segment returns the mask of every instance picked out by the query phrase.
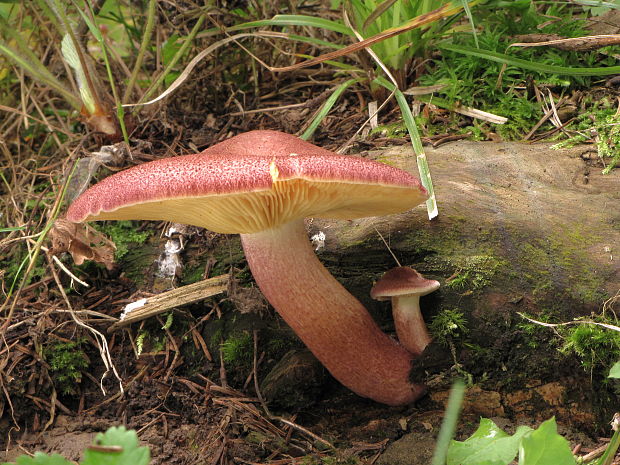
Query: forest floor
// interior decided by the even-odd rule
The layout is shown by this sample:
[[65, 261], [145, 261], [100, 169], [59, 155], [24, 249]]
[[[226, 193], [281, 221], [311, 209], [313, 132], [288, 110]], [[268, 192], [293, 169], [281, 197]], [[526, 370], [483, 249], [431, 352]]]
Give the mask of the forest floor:
[[[169, 277], [158, 277], [165, 252], [168, 224], [143, 222], [107, 224], [97, 230], [115, 244], [115, 252], [104, 238], [86, 264], [76, 265], [67, 253], [54, 254], [54, 241], [37, 244], [38, 237], [61, 202], [61, 186], [80, 158], [66, 195], [70, 200], [86, 184], [124, 168], [168, 156], [197, 152], [244, 131], [269, 128], [299, 135], [339, 81], [327, 66], [283, 75], [259, 69], [252, 78], [257, 88], [240, 91], [233, 86], [250, 78], [246, 51], [228, 48], [217, 57], [222, 63], [241, 64], [227, 68], [203, 62], [173, 95], [127, 118], [131, 149], [65, 118], [34, 123], [22, 114], [38, 114], [37, 103], [46, 102], [55, 111], [49, 89], [35, 88], [21, 110], [9, 112], [0, 126], [6, 159], [3, 163], [2, 217], [7, 221], [0, 244], [2, 291], [6, 298], [0, 366], [2, 460], [13, 461], [20, 453], [56, 452], [78, 462], [98, 431], [121, 424], [136, 430], [142, 444], [150, 446], [154, 464], [424, 464], [430, 463], [452, 380], [463, 374], [450, 346], [433, 345], [442, 361], [427, 395], [411, 406], [388, 407], [360, 398], [338, 384], [315, 361], [257, 291], [240, 249], [238, 238], [189, 227], [178, 235], [184, 248]], [[544, 365], [548, 359], [566, 368], [559, 378], [519, 380], [520, 385], [485, 384], [486, 379], [506, 378], [506, 367], [499, 362], [480, 369], [468, 390], [456, 438], [462, 440], [474, 431], [483, 416], [512, 434], [519, 425], [538, 426], [544, 419], [534, 411], [543, 402], [545, 414], [560, 411], [559, 430], [580, 456], [606, 445], [611, 434], [589, 394], [569, 405], [560, 404], [569, 389], [576, 396], [598, 390], [602, 374], [584, 368], [576, 356], [561, 356], [552, 336], [513, 324], [515, 339], [502, 339], [502, 350], [531, 340], [530, 364]], [[357, 132], [368, 120], [369, 90], [360, 85], [345, 94], [313, 134], [312, 142], [327, 149], [355, 153], [411, 146], [394, 102], [382, 110], [380, 128]], [[236, 287], [202, 301], [195, 301], [110, 333], [126, 304], [207, 278], [234, 275]], [[422, 128], [422, 141], [429, 150], [472, 136], [472, 119], [427, 103], [421, 107], [428, 125]], [[586, 89], [554, 90], [553, 99], [565, 106], [589, 100], [617, 102], [619, 95], [616, 84], [600, 80]], [[571, 131], [568, 118], [552, 126], [553, 109], [538, 113], [521, 139], [536, 140]], [[290, 375], [275, 394], [261, 383], [276, 364], [288, 354], [295, 358], [286, 367]], [[580, 142], [589, 147], [579, 154], [598, 175], [607, 161], [596, 155], [601, 139], [594, 132]], [[352, 279], [346, 250], [331, 252], [329, 268], [342, 280]], [[502, 137], [496, 125], [475, 125], [476, 140], [500, 144]], [[612, 314], [618, 299], [596, 292], [596, 300], [578, 308], [583, 315], [607, 302]], [[379, 317], [382, 328], [393, 334], [392, 324], [385, 314]], [[453, 294], [463, 300], [480, 289]], [[267, 62], [274, 51], [258, 48]], [[619, 29], [619, 15], [605, 22]], [[614, 185], [608, 182], [603, 192], [614, 195]], [[400, 249], [414, 260], [419, 251]], [[620, 135], [604, 134], [614, 143]], [[562, 264], [567, 269], [575, 263], [571, 259]], [[101, 146], [108, 146], [104, 162]], [[32, 250], [40, 252], [31, 262]]]

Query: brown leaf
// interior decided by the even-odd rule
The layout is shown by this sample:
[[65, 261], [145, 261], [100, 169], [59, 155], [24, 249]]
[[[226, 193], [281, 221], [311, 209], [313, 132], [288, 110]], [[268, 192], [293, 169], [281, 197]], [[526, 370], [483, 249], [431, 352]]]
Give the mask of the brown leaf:
[[52, 245], [50, 252], [53, 254], [58, 254], [64, 252], [69, 252], [72, 256], [74, 261], [77, 265], [81, 265], [86, 260], [92, 260], [105, 265], [109, 271], [114, 267], [114, 256], [115, 246], [113, 242], [108, 239], [102, 234], [87, 225], [74, 223], [64, 219], [57, 219], [49, 234]]
[[620, 43], [620, 35], [616, 34], [586, 36], [571, 38], [562, 38], [556, 35], [536, 34], [538, 35], [531, 35], [517, 36], [521, 42], [510, 44], [510, 47], [535, 47], [546, 46], [568, 51], [589, 51], [612, 45], [616, 45]]

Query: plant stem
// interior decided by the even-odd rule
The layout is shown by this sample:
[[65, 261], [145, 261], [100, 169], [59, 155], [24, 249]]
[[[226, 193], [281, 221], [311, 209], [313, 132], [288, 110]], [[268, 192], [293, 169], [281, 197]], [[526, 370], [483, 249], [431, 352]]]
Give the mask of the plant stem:
[[[205, 16], [201, 16], [196, 23], [192, 30], [183, 43], [170, 62], [163, 71], [150, 86], [140, 100], [141, 103], [149, 99], [155, 92], [159, 86], [164, 80], [187, 50], [205, 21]], [[136, 106], [133, 111], [134, 115], [141, 106]]]
[[157, 0], [149, 0], [149, 3], [147, 13], [147, 21], [134, 67], [122, 99], [123, 103], [127, 103], [137, 79], [146, 51], [150, 43], [155, 21], [154, 22]]

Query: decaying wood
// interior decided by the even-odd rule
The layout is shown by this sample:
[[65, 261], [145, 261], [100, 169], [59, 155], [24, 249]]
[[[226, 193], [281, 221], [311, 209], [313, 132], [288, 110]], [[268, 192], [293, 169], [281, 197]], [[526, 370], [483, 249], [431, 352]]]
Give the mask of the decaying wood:
[[[369, 296], [371, 285], [396, 263], [378, 235], [378, 230], [403, 266], [411, 266], [442, 285], [438, 291], [422, 299], [421, 306], [427, 323], [446, 309], [464, 315], [466, 329], [451, 351], [435, 341], [433, 358], [426, 352], [414, 362], [414, 380], [429, 381], [428, 373], [442, 374], [458, 361], [460, 368], [477, 379], [484, 379], [483, 389], [498, 393], [498, 408], [507, 415], [526, 415], [543, 420], [553, 415], [567, 422], [588, 428], [598, 419], [604, 424], [611, 414], [599, 382], [593, 385], [591, 374], [581, 366], [579, 356], [560, 353], [561, 337], [551, 328], [523, 329], [529, 322], [521, 316], [558, 323], [602, 313], [604, 303], [620, 290], [620, 169], [603, 176], [601, 162], [589, 147], [554, 151], [549, 144], [533, 144], [457, 142], [426, 150], [439, 205], [439, 217], [429, 222], [423, 206], [399, 215], [346, 221], [310, 220], [309, 235], [325, 233], [325, 246], [318, 251], [319, 257], [336, 277], [390, 330], [390, 303], [372, 301]], [[367, 154], [371, 158], [417, 173], [415, 157], [406, 146]]]
[[108, 332], [113, 332], [128, 325], [162, 313], [173, 308], [199, 301], [226, 291], [229, 285], [230, 279], [230, 275], [222, 275], [205, 280], [168, 291], [146, 298], [143, 305], [133, 310], [124, 317], [113, 324], [108, 328]]
[[[581, 276], [573, 276], [577, 269], [586, 270], [599, 278], [600, 290], [612, 297], [620, 287], [620, 169], [604, 176], [601, 172], [604, 166], [588, 146], [559, 150], [552, 149], [550, 144], [530, 144], [458, 142], [426, 150], [439, 205], [439, 218], [430, 222], [426, 219], [423, 206], [399, 215], [350, 221], [313, 220], [310, 227], [311, 235], [321, 229], [327, 236], [323, 253], [329, 261], [331, 254], [353, 255], [360, 246], [384, 249], [385, 263], [390, 263], [389, 255], [375, 233], [375, 227], [391, 240], [390, 244], [407, 260], [415, 252], [418, 260], [430, 259], [429, 252], [437, 259], [449, 259], [451, 254], [479, 255], [483, 249], [510, 264], [514, 271], [553, 265], [557, 287], [566, 288], [577, 282]], [[396, 147], [384, 151], [368, 153], [369, 157], [416, 173], [415, 157], [407, 147]], [[537, 263], [524, 256], [530, 244], [549, 253], [545, 263]], [[513, 281], [523, 284], [522, 276], [517, 275]], [[363, 255], [357, 254], [356, 260], [367, 261]], [[453, 249], [442, 250], [448, 241]], [[416, 247], [424, 247], [417, 252], [409, 249]]]

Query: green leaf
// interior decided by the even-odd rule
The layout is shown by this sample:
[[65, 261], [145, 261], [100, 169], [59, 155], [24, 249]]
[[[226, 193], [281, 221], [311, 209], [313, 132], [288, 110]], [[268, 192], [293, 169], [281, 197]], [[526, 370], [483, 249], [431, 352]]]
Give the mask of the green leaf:
[[104, 451], [91, 448], [87, 449], [84, 454], [84, 459], [80, 465], [148, 465], [150, 458], [150, 450], [146, 447], [139, 447], [138, 437], [134, 430], [126, 430], [125, 426], [109, 428], [105, 433], [99, 433], [95, 439], [96, 446], [114, 446], [119, 447], [119, 451]]
[[620, 361], [614, 364], [610, 370], [610, 372], [608, 376], [610, 378], [620, 378]]
[[[35, 452], [34, 456], [22, 455], [16, 459], [16, 465], [72, 465], [72, 463], [63, 457], [58, 454], [48, 455], [41, 452]], [[7, 462], [3, 462], [2, 465], [13, 465]]]
[[533, 430], [525, 425], [518, 428], [514, 435], [511, 436], [499, 428], [493, 421], [483, 418], [476, 432], [469, 438], [462, 442], [453, 440], [448, 450], [447, 461], [447, 465], [506, 465], [514, 460], [519, 448], [519, 444], [523, 436]]
[[552, 418], [542, 423], [537, 430], [533, 431], [522, 439], [519, 449], [519, 465], [576, 465], [576, 461], [571, 451], [568, 441], [557, 433], [557, 426], [554, 416]]
[[162, 51], [162, 61], [164, 65], [169, 64], [180, 49], [182, 45], [179, 35], [173, 34], [165, 41], [161, 49]]

